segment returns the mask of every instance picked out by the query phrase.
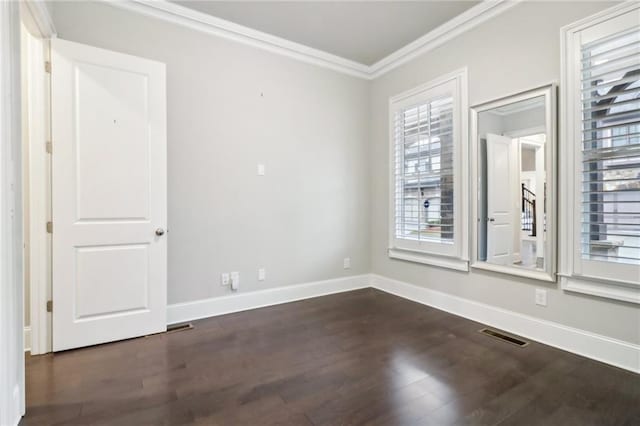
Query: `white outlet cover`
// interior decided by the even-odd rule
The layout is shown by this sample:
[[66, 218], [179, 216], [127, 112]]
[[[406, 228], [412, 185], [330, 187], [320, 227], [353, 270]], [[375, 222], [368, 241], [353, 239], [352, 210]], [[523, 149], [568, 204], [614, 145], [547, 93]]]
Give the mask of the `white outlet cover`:
[[258, 270], [258, 281], [264, 281], [266, 278], [266, 272], [265, 268], [261, 268], [259, 269]]
[[257, 167], [257, 174], [260, 176], [264, 176], [265, 174], [265, 165], [263, 164], [258, 164]]
[[346, 257], [348, 258], [344, 258], [343, 263], [343, 268], [346, 269], [350, 269], [351, 267], [351, 262], [350, 258]]
[[222, 273], [221, 276], [221, 285], [224, 286], [228, 286], [230, 283], [230, 277], [229, 273]]
[[536, 289], [535, 292], [535, 303], [540, 306], [547, 306], [547, 290], [543, 289]]
[[231, 272], [230, 276], [231, 278], [231, 289], [235, 291], [236, 291], [239, 289], [240, 279], [239, 272]]

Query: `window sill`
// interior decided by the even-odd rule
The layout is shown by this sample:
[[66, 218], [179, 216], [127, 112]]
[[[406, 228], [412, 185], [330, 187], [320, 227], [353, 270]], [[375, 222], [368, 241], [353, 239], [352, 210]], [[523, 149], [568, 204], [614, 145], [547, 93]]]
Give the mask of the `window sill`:
[[434, 266], [461, 271], [469, 272], [469, 263], [468, 261], [457, 258], [448, 257], [435, 255], [422, 252], [408, 250], [395, 248], [388, 248], [388, 256], [391, 258]]
[[598, 281], [586, 279], [582, 277], [570, 276], [561, 276], [561, 285], [563, 290], [611, 299], [623, 301], [631, 303], [640, 304], [640, 286], [631, 284]]
[[535, 270], [520, 268], [514, 266], [496, 265], [486, 262], [478, 261], [471, 264], [471, 268], [480, 269], [489, 271], [517, 276], [525, 278], [549, 282], [556, 282], [556, 275], [545, 271]]

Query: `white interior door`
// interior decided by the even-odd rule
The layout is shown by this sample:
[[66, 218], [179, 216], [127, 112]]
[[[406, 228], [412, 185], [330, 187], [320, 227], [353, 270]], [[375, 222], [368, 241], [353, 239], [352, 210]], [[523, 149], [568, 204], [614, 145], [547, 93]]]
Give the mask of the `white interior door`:
[[487, 262], [506, 265], [513, 263], [514, 246], [514, 216], [513, 179], [518, 177], [512, 176], [517, 154], [516, 145], [512, 139], [504, 136], [487, 134], [487, 211], [488, 215], [487, 238]]
[[52, 135], [53, 301], [53, 350], [57, 351], [145, 335], [166, 330], [166, 194], [166, 89], [165, 64], [58, 39], [52, 39]]

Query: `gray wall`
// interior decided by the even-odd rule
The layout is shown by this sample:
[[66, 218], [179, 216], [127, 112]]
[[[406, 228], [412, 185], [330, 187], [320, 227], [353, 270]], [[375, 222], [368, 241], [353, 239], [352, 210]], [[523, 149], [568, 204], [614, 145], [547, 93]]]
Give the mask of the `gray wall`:
[[[166, 62], [168, 74], [169, 224], [169, 303], [190, 301], [229, 293], [219, 285], [219, 273], [239, 269], [244, 291], [370, 272], [635, 343], [640, 343], [640, 309], [633, 305], [562, 292], [558, 286], [481, 271], [463, 273], [390, 259], [386, 256], [388, 202], [388, 98], [458, 68], [468, 66], [471, 105], [559, 80], [559, 27], [603, 9], [612, 3], [557, 3], [535, 2], [522, 4], [370, 83], [239, 44], [99, 4], [79, 2], [54, 5], [54, 18], [59, 37]], [[534, 305], [534, 288], [543, 286], [550, 290], [547, 308]], [[256, 270], [263, 265], [267, 270], [267, 282], [256, 283]], [[268, 175], [256, 177], [256, 163], [265, 162]], [[353, 269], [342, 270], [342, 257], [352, 258]]]
[[[594, 13], [613, 4], [590, 2], [524, 2], [497, 17], [375, 80], [372, 86], [371, 145], [372, 177], [372, 250], [371, 254], [373, 271], [378, 274], [451, 294], [635, 343], [640, 343], [640, 309], [635, 305], [563, 292], [557, 284], [549, 285], [540, 282], [475, 270], [463, 273], [391, 259], [387, 257], [388, 195], [388, 98], [466, 65], [469, 73], [469, 101], [472, 105], [553, 82], [558, 82], [560, 77], [560, 27]], [[534, 290], [537, 286], [549, 288], [548, 307], [539, 307], [534, 304]]]
[[[241, 292], [370, 272], [368, 202], [369, 193], [368, 146], [369, 82], [347, 76], [237, 43], [102, 4], [86, 2], [54, 3], [53, 17], [60, 38], [161, 61], [167, 64], [168, 116], [168, 213], [169, 217], [168, 302], [173, 303], [196, 300], [227, 294], [231, 290], [220, 286], [220, 272], [241, 272]], [[257, 282], [258, 267], [266, 267], [267, 281]], [[257, 176], [258, 162], [266, 164], [266, 176]], [[343, 270], [343, 257], [351, 257], [352, 270]]]

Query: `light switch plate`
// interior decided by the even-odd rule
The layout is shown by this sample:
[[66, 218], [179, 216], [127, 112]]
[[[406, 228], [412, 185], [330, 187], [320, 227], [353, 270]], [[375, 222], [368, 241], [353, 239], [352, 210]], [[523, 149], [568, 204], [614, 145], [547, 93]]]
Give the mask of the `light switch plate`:
[[260, 176], [264, 176], [265, 174], [265, 165], [263, 164], [258, 164], [257, 167], [257, 174]]
[[535, 303], [540, 306], [547, 306], [547, 290], [543, 289], [536, 289], [535, 292]]

